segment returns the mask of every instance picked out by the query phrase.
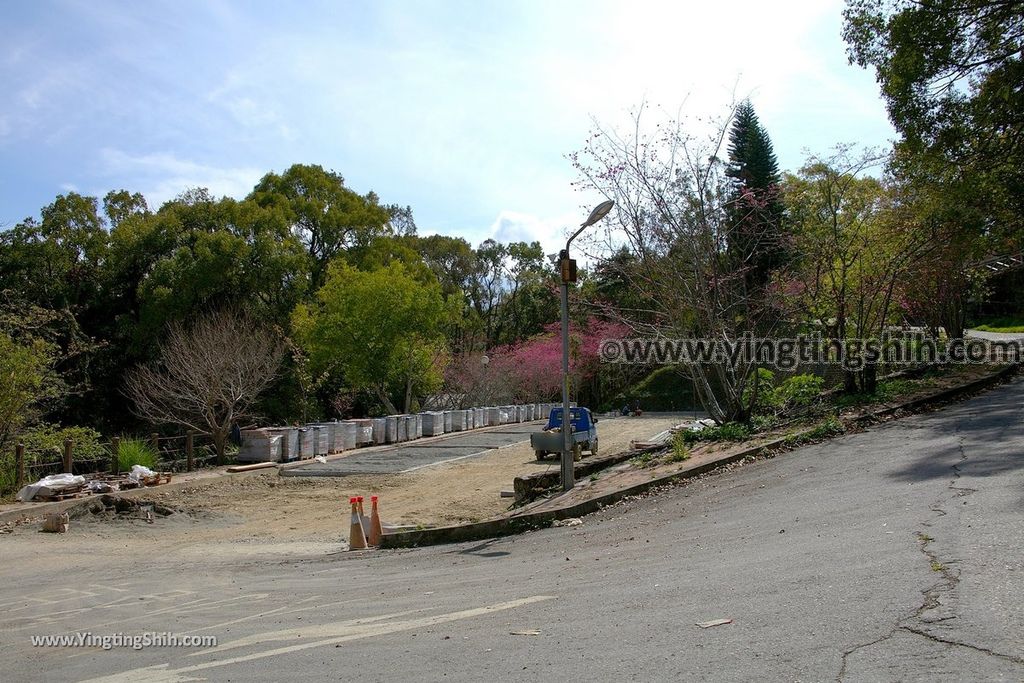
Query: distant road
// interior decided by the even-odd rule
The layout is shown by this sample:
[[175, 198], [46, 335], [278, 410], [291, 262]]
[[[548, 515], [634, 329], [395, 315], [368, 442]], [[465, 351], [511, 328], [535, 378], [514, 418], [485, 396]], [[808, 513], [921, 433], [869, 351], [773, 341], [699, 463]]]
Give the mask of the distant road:
[[[843, 681], [1024, 680], [1024, 381], [1019, 380], [943, 410], [906, 418], [602, 510], [576, 526], [548, 529], [502, 540], [408, 551], [322, 555], [298, 548], [288, 556], [224, 560], [174, 548], [127, 563], [81, 563], [70, 575], [57, 554], [43, 570], [24, 571], [6, 564], [0, 591], [0, 628], [4, 652], [2, 680], [215, 681], [365, 680], [526, 681], [738, 680]], [[32, 648], [29, 636], [81, 632], [100, 634], [153, 631], [219, 637], [219, 647], [210, 649], [116, 649]], [[696, 625], [722, 619], [733, 622], [703, 629]], [[144, 524], [139, 533], [160, 533]]]
[[453, 433], [438, 439], [417, 440], [401, 444], [397, 447], [359, 449], [346, 456], [323, 463], [314, 462], [281, 472], [287, 476], [341, 476], [353, 474], [385, 474], [409, 471], [425, 466], [486, 453], [490, 450], [528, 441], [530, 433], [540, 430], [544, 424], [542, 420]]

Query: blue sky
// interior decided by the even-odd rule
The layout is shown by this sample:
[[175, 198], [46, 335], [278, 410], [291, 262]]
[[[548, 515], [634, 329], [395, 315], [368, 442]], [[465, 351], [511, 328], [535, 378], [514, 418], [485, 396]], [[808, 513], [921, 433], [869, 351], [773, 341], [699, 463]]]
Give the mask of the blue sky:
[[0, 227], [11, 226], [69, 190], [99, 196], [119, 187], [144, 193], [154, 208], [189, 187], [206, 186], [217, 195], [244, 196], [264, 173], [298, 163], [316, 163], [339, 172], [356, 192], [376, 191], [384, 202], [412, 205], [421, 233], [461, 234], [475, 244], [485, 238], [536, 239], [552, 246], [567, 226], [579, 222], [594, 200], [569, 186], [575, 175], [564, 155], [582, 147], [593, 119], [617, 126], [641, 100], [700, 116], [721, 114], [735, 94], [750, 97], [785, 169], [797, 169], [808, 151], [823, 153], [838, 142], [883, 146], [893, 135], [871, 74], [847, 64], [840, 33], [842, 3], [835, 0], [776, 3], [718, 0], [714, 2], [529, 0], [321, 2], [126, 1], [78, 0], [61, 2], [5, 2], [0, 8], [6, 39], [0, 47], [0, 76], [5, 102], [0, 109]]

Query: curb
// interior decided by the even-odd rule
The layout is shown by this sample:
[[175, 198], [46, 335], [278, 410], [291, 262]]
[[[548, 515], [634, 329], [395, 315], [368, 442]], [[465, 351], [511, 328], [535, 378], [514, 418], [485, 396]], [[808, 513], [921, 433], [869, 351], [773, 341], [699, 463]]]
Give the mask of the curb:
[[[489, 539], [547, 527], [557, 520], [578, 517], [595, 512], [628, 496], [643, 493], [650, 489], [697, 476], [750, 457], [755, 457], [780, 446], [793, 434], [702, 463], [683, 467], [677, 471], [597, 496], [578, 503], [540, 512], [528, 512], [508, 517], [467, 524], [386, 534], [381, 539], [381, 549], [409, 548]], [[989, 376], [892, 406], [888, 406], [853, 418], [852, 423], [859, 425], [870, 424], [900, 411], [912, 409], [953, 398], [995, 385], [1018, 371], [1018, 364], [1012, 364]], [[799, 436], [814, 429], [810, 428], [794, 435]]]

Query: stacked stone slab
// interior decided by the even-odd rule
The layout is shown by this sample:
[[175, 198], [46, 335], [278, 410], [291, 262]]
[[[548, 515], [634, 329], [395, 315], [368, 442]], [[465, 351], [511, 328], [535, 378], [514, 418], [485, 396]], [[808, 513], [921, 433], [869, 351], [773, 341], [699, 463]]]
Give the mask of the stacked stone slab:
[[340, 422], [336, 420], [330, 424], [330, 444], [329, 453], [338, 453], [345, 450], [344, 443], [343, 430], [340, 426]]
[[289, 427], [285, 427], [279, 428], [276, 427], [265, 430], [271, 434], [281, 436], [280, 449], [280, 458], [282, 462], [298, 459], [299, 455], [299, 434], [297, 429]]
[[235, 459], [239, 462], [255, 463], [260, 462], [279, 462], [282, 436], [278, 434], [274, 434], [266, 429], [252, 429], [250, 430], [241, 430], [242, 443]]
[[438, 436], [444, 433], [444, 418], [442, 412], [435, 411], [421, 412], [422, 436]]
[[452, 431], [456, 432], [465, 431], [466, 427], [466, 416], [464, 410], [455, 410], [451, 411], [450, 410], [451, 418]]
[[452, 416], [451, 411], [444, 411], [443, 416], [444, 431], [447, 433], [453, 432], [452, 421]]
[[357, 445], [368, 445], [373, 443], [373, 424], [371, 419], [358, 419], [353, 421], [357, 426], [357, 435], [356, 437]]
[[488, 426], [495, 426], [500, 424], [500, 408], [491, 406], [484, 409], [486, 414], [485, 421]]
[[386, 418], [380, 417], [382, 418], [373, 418], [372, 423], [372, 430], [373, 444], [378, 445], [385, 443], [386, 423]]
[[406, 440], [416, 440], [416, 415], [402, 415], [406, 425]]
[[396, 416], [397, 422], [397, 435], [396, 442], [404, 442], [408, 441], [408, 424], [405, 415]]
[[303, 459], [312, 457], [314, 453], [314, 434], [311, 428], [304, 427], [298, 429], [298, 455], [299, 459]]
[[357, 444], [357, 425], [351, 421], [340, 421], [336, 423], [335, 429], [339, 433], [340, 437], [341, 450], [350, 450], [356, 448]]
[[385, 442], [390, 444], [398, 442], [398, 416], [388, 416], [384, 419], [386, 420], [385, 435]]
[[330, 434], [328, 430], [321, 428], [321, 425], [315, 424], [308, 424], [307, 428], [312, 435], [313, 451], [312, 455], [324, 455], [328, 453], [330, 445]]
[[423, 419], [421, 414], [417, 414], [413, 416], [415, 421], [415, 438], [419, 439], [423, 437]]
[[312, 423], [306, 426], [313, 430], [316, 450], [316, 455], [325, 455], [333, 451], [333, 423]]
[[481, 407], [473, 408], [474, 414], [474, 427], [479, 428], [487, 426], [487, 422], [486, 418], [487, 414], [486, 409]]

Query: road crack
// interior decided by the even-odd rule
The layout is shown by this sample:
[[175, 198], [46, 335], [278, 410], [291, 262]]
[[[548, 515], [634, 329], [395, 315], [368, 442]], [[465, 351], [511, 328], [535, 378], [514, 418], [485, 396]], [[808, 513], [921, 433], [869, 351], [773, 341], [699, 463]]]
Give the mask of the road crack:
[[1024, 658], [1019, 657], [999, 652], [983, 647], [964, 642], [941, 637], [923, 630], [908, 626], [899, 626], [896, 630], [900, 630], [923, 637], [934, 642], [950, 646], [962, 647], [1018, 664], [1024, 664]]

